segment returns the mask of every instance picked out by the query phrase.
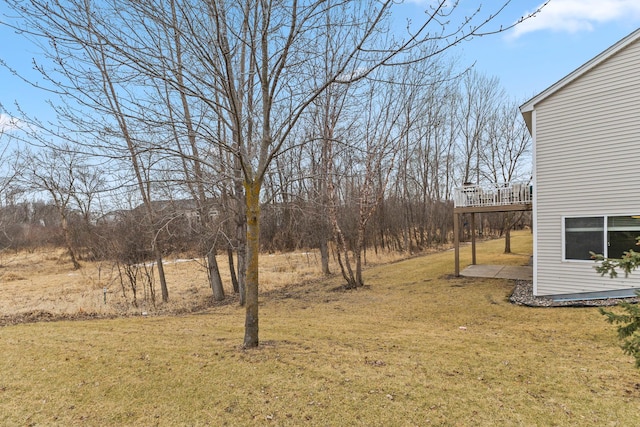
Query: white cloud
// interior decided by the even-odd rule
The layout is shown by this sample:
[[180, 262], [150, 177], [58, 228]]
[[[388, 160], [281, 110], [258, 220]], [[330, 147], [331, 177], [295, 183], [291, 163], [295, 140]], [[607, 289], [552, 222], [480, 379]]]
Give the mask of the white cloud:
[[516, 38], [527, 33], [544, 30], [557, 32], [576, 33], [582, 31], [592, 31], [595, 25], [608, 22], [636, 20], [640, 18], [640, 1], [636, 0], [551, 0], [535, 17], [528, 19], [514, 28], [509, 37]]
[[0, 133], [2, 133], [6, 131], [14, 130], [19, 128], [19, 121], [16, 119], [12, 117], [2, 113], [0, 113]]

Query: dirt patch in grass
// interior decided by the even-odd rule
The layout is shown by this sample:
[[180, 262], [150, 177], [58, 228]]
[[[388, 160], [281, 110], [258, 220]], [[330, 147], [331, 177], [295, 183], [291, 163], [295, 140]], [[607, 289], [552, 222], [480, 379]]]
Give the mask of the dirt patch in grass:
[[30, 311], [16, 314], [4, 315], [0, 316], [0, 326], [14, 325], [23, 323], [44, 322], [67, 320], [79, 320], [102, 319], [112, 318], [116, 316], [93, 313], [53, 313], [46, 311]]

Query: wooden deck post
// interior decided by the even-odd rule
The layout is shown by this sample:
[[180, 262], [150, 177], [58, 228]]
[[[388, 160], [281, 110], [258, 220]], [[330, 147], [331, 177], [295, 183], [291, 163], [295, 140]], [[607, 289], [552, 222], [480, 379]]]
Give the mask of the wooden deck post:
[[454, 211], [454, 242], [455, 264], [455, 276], [458, 277], [460, 276], [459, 253], [459, 214]]
[[475, 214], [473, 211], [471, 214], [471, 226], [470, 226], [472, 249], [472, 265], [476, 265], [476, 229], [475, 218]]

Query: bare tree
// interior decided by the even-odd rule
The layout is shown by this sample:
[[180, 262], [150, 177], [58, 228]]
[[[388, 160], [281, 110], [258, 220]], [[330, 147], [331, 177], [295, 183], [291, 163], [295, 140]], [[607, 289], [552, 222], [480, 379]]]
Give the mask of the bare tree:
[[401, 250], [411, 253], [417, 248], [419, 250], [430, 244], [441, 223], [437, 208], [442, 200], [447, 197], [447, 185], [451, 173], [446, 166], [448, 158], [451, 154], [453, 140], [450, 136], [448, 116], [454, 114], [452, 107], [454, 88], [460, 77], [455, 71], [452, 63], [439, 58], [406, 70], [402, 79], [406, 98], [402, 109], [401, 124], [403, 131], [403, 139], [398, 148], [398, 167], [392, 180], [392, 194], [396, 197], [393, 201], [397, 206], [388, 206], [387, 209], [400, 209], [400, 214], [385, 215], [384, 226], [393, 231], [391, 234]]
[[[529, 182], [532, 170], [524, 166], [529, 158], [531, 142], [530, 134], [527, 129], [525, 124], [518, 112], [517, 103], [512, 101], [503, 102], [495, 106], [491, 115], [487, 120], [487, 128], [486, 138], [483, 142], [484, 149], [481, 154], [484, 174], [490, 182], [499, 183], [508, 183], [518, 180], [522, 181], [519, 186]], [[505, 236], [505, 253], [511, 253], [510, 238], [510, 232], [512, 228], [523, 216], [523, 212], [517, 214], [511, 212], [502, 214], [502, 232]], [[529, 191], [521, 188], [520, 191]]]
[[77, 154], [64, 147], [60, 150], [43, 150], [37, 153], [24, 152], [21, 157], [23, 171], [21, 175], [24, 185], [29, 187], [33, 193], [45, 192], [51, 199], [60, 219], [60, 223], [67, 251], [74, 268], [78, 270], [81, 266], [78, 260], [77, 250], [73, 242], [70, 224], [70, 218], [72, 214], [72, 204], [76, 196], [76, 189], [78, 177], [82, 168], [82, 158]]
[[493, 109], [493, 113], [487, 118], [487, 132], [482, 144], [484, 148], [481, 153], [483, 175], [491, 182], [510, 182], [516, 180], [529, 180], [531, 173], [528, 162], [531, 148], [531, 139], [524, 122], [517, 113], [518, 103], [508, 100], [497, 103]]
[[353, 195], [357, 201], [345, 200], [347, 210], [353, 205], [357, 206], [356, 236], [351, 246], [355, 268], [353, 272], [344, 235], [339, 225], [337, 216], [335, 174], [329, 173], [330, 212], [339, 254], [340, 266], [348, 288], [355, 288], [365, 285], [362, 276], [363, 253], [366, 245], [365, 241], [367, 226], [383, 198], [394, 167], [399, 145], [407, 130], [401, 116], [405, 106], [415, 88], [410, 85], [404, 85], [401, 81], [396, 84], [386, 84], [381, 82], [398, 79], [398, 75], [385, 70], [380, 70], [371, 74], [372, 79], [367, 79], [362, 91], [354, 93], [361, 102], [353, 132], [349, 135], [349, 141], [344, 141], [353, 152], [351, 157], [352, 175], [356, 190]]
[[479, 185], [482, 174], [480, 158], [484, 148], [480, 145], [486, 140], [487, 124], [495, 106], [504, 95], [499, 86], [499, 81], [496, 77], [491, 78], [472, 70], [464, 76], [460, 98], [458, 116], [461, 138], [460, 144], [463, 155], [463, 171], [462, 178], [463, 182], [470, 182], [474, 180]]
[[[175, 90], [168, 82], [173, 80], [181, 87], [185, 85], [184, 67], [184, 55], [180, 33], [180, 24], [175, 0], [169, 0], [169, 18], [161, 22], [169, 26], [159, 29], [166, 40], [162, 47], [165, 51], [165, 61], [159, 63], [166, 75], [172, 77], [155, 81], [161, 102], [166, 112], [166, 124], [181, 169], [183, 174], [183, 180], [187, 187], [191, 199], [195, 201], [198, 221], [202, 237], [200, 246], [204, 253], [207, 273], [214, 298], [217, 302], [225, 298], [223, 286], [216, 257], [217, 253], [217, 234], [214, 220], [213, 196], [207, 191], [205, 177], [207, 163], [201, 154], [201, 148], [198, 144], [198, 116], [193, 114], [194, 106], [184, 91]], [[200, 106], [206, 113], [207, 106], [200, 103], [194, 107]], [[216, 181], [210, 177], [206, 177], [211, 181]]]
[[60, 104], [53, 105], [60, 123], [55, 126], [35, 120], [31, 121], [29, 138], [35, 139], [43, 145], [55, 148], [56, 144], [49, 141], [57, 140], [73, 146], [73, 151], [97, 154], [127, 165], [131, 172], [146, 214], [143, 228], [149, 237], [157, 266], [163, 301], [168, 301], [169, 295], [163, 267], [162, 250], [156, 238], [158, 227], [153, 210], [151, 176], [155, 160], [150, 145], [152, 123], [141, 119], [148, 110], [138, 100], [138, 96], [131, 92], [132, 86], [141, 82], [140, 76], [124, 67], [112, 56], [98, 28], [103, 24], [94, 13], [93, 4], [84, 2], [52, 3], [33, 1], [28, 7], [18, 4], [12, 5], [23, 17], [28, 27], [27, 33], [38, 38], [53, 65], [49, 68], [40, 64], [36, 65], [45, 81], [49, 83], [49, 90], [61, 97]]
[[[108, 89], [102, 92], [130, 149], [131, 160], [139, 155], [137, 142], [123, 125], [134, 116], [144, 120], [144, 89], [149, 79], [163, 79], [176, 90], [210, 105], [231, 133], [228, 141], [204, 132], [210, 143], [234, 155], [237, 186], [242, 182], [246, 218], [246, 309], [244, 346], [258, 346], [258, 264], [261, 194], [265, 176], [310, 105], [334, 83], [348, 84], [366, 77], [379, 67], [400, 66], [433, 57], [469, 38], [502, 31], [511, 25], [490, 27], [498, 15], [508, 4], [507, 0], [487, 12], [480, 7], [470, 15], [456, 2], [439, 1], [428, 8], [424, 16], [404, 37], [388, 37], [392, 13], [397, 5], [395, 1], [283, 0], [268, 2], [261, 0], [178, 1], [154, 0], [143, 2], [125, 0], [92, 4], [81, 0], [57, 1], [31, 0], [25, 5], [20, 1], [8, 0], [14, 10], [26, 18], [30, 31], [48, 34], [54, 49], [56, 43], [67, 43], [69, 48], [52, 55], [63, 65], [87, 60], [76, 56], [78, 52], [88, 52], [93, 67], [103, 63], [97, 81]], [[181, 74], [167, 74], [158, 64], [164, 60], [158, 29], [176, 27], [184, 49], [183, 64], [189, 64]], [[337, 59], [331, 75], [319, 75], [324, 57], [321, 53], [330, 27], [345, 28], [338, 41], [347, 48]], [[410, 55], [428, 43], [436, 43], [436, 48], [419, 55]], [[113, 73], [120, 75], [121, 92], [113, 91]], [[131, 101], [128, 108], [117, 102], [126, 93]], [[176, 10], [177, 24], [168, 11], [173, 4]], [[141, 191], [145, 204], [148, 197]]]

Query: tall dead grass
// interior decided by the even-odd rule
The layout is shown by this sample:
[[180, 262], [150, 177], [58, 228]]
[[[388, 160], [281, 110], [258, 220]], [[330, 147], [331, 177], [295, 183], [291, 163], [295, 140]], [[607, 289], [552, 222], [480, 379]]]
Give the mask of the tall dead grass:
[[[151, 296], [151, 290], [140, 281], [137, 287], [138, 295], [134, 306], [132, 289], [125, 277], [123, 281], [114, 262], [83, 262], [80, 270], [74, 271], [63, 250], [50, 248], [30, 251], [0, 253], [0, 282], [2, 286], [0, 297], [0, 313], [6, 316], [25, 313], [44, 312], [59, 315], [95, 314], [100, 315], [121, 315], [125, 314], [182, 312], [200, 308], [209, 304], [211, 294], [202, 260], [177, 256], [165, 259], [165, 269], [170, 295], [169, 303], [163, 304], [159, 297], [159, 285], [152, 281], [154, 289], [158, 294], [154, 302]], [[299, 251], [301, 252], [264, 254], [260, 258], [260, 280], [261, 292], [266, 292], [286, 286], [322, 277], [319, 252], [315, 251]], [[382, 251], [367, 253], [368, 266], [383, 264], [400, 259], [406, 255]], [[218, 259], [226, 294], [233, 300], [233, 295], [227, 257], [221, 255]], [[338, 264], [332, 258], [330, 266], [333, 272], [338, 272]], [[153, 277], [158, 277], [153, 265], [149, 265]]]

